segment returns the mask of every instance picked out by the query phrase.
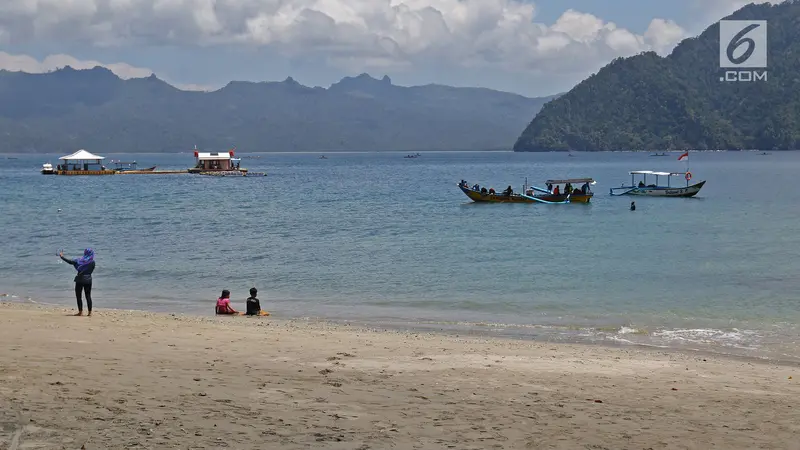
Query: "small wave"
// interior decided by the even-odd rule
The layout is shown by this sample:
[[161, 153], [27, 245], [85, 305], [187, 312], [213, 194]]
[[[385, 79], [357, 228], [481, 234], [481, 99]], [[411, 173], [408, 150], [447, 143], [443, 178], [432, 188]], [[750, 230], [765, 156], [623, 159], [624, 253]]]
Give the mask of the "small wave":
[[698, 329], [684, 329], [662, 330], [652, 333], [653, 337], [672, 342], [677, 342], [720, 345], [744, 349], [758, 349], [756, 342], [763, 336], [752, 330], [740, 330], [735, 328], [728, 330], [710, 329], [700, 328]]

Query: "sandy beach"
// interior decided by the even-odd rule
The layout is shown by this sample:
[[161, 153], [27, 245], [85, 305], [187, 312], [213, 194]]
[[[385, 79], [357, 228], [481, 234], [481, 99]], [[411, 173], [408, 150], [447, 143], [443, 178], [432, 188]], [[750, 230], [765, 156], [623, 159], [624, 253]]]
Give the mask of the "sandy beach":
[[794, 365], [634, 348], [612, 348], [382, 330], [270, 318], [198, 317], [129, 311], [96, 310], [93, 317], [71, 317], [72, 309], [0, 302], [0, 449], [198, 449], [202, 448], [451, 449], [796, 449], [800, 448], [800, 370]]

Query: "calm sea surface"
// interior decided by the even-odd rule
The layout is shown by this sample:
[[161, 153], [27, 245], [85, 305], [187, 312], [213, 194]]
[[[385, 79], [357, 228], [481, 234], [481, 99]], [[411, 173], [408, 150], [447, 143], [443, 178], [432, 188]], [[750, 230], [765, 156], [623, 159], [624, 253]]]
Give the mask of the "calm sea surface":
[[[400, 153], [311, 154], [244, 154], [243, 167], [268, 173], [268, 177], [226, 178], [185, 175], [79, 177], [41, 176], [38, 171], [43, 162], [57, 163], [57, 156], [0, 155], [0, 238], [4, 244], [0, 291], [24, 300], [73, 305], [72, 268], [55, 257], [58, 249], [75, 258], [89, 245], [98, 252], [93, 295], [96, 306], [210, 314], [222, 288], [231, 289], [234, 305], [243, 308], [250, 286], [258, 287], [263, 307], [279, 317], [315, 317], [392, 326], [431, 327], [561, 341], [633, 343], [800, 360], [800, 280], [800, 235], [798, 231], [800, 154], [740, 152], [692, 153], [690, 167], [696, 179], [709, 181], [696, 199], [609, 197], [608, 190], [630, 180], [628, 170], [682, 170], [676, 152], [660, 158], [638, 153], [518, 154], [510, 152], [479, 153], [427, 153], [409, 160]], [[461, 178], [500, 190], [511, 184], [518, 190], [526, 179], [540, 187], [548, 177], [595, 177], [595, 197], [590, 205], [512, 205], [471, 203], [455, 186]], [[141, 167], [186, 168], [193, 164], [192, 153], [169, 155], [106, 155], [109, 159], [138, 160]], [[636, 200], [637, 211], [629, 211], [630, 200]]]

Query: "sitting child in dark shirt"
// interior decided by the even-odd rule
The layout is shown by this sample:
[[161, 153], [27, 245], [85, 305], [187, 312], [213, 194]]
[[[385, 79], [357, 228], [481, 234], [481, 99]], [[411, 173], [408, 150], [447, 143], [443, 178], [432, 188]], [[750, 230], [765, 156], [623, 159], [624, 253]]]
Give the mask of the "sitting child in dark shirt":
[[268, 316], [269, 313], [261, 310], [260, 302], [258, 298], [256, 297], [257, 293], [257, 289], [254, 287], [250, 289], [250, 297], [246, 301], [246, 315], [253, 316]]

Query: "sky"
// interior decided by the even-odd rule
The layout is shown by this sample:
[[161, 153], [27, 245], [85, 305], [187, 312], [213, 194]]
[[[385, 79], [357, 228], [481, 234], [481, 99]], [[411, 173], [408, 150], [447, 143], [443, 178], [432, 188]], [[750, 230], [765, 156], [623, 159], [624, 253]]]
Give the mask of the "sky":
[[766, 1], [714, 0], [0, 0], [0, 69], [39, 73], [70, 65], [77, 69], [105, 66], [122, 78], [156, 76], [184, 90], [215, 90], [232, 81], [280, 81], [290, 76], [304, 85], [327, 87], [344, 77], [367, 73], [378, 79], [387, 74], [397, 85], [439, 84], [484, 87], [538, 97], [566, 91], [614, 59], [650, 50], [666, 56], [681, 39], [699, 34], [707, 26], [748, 3]]

